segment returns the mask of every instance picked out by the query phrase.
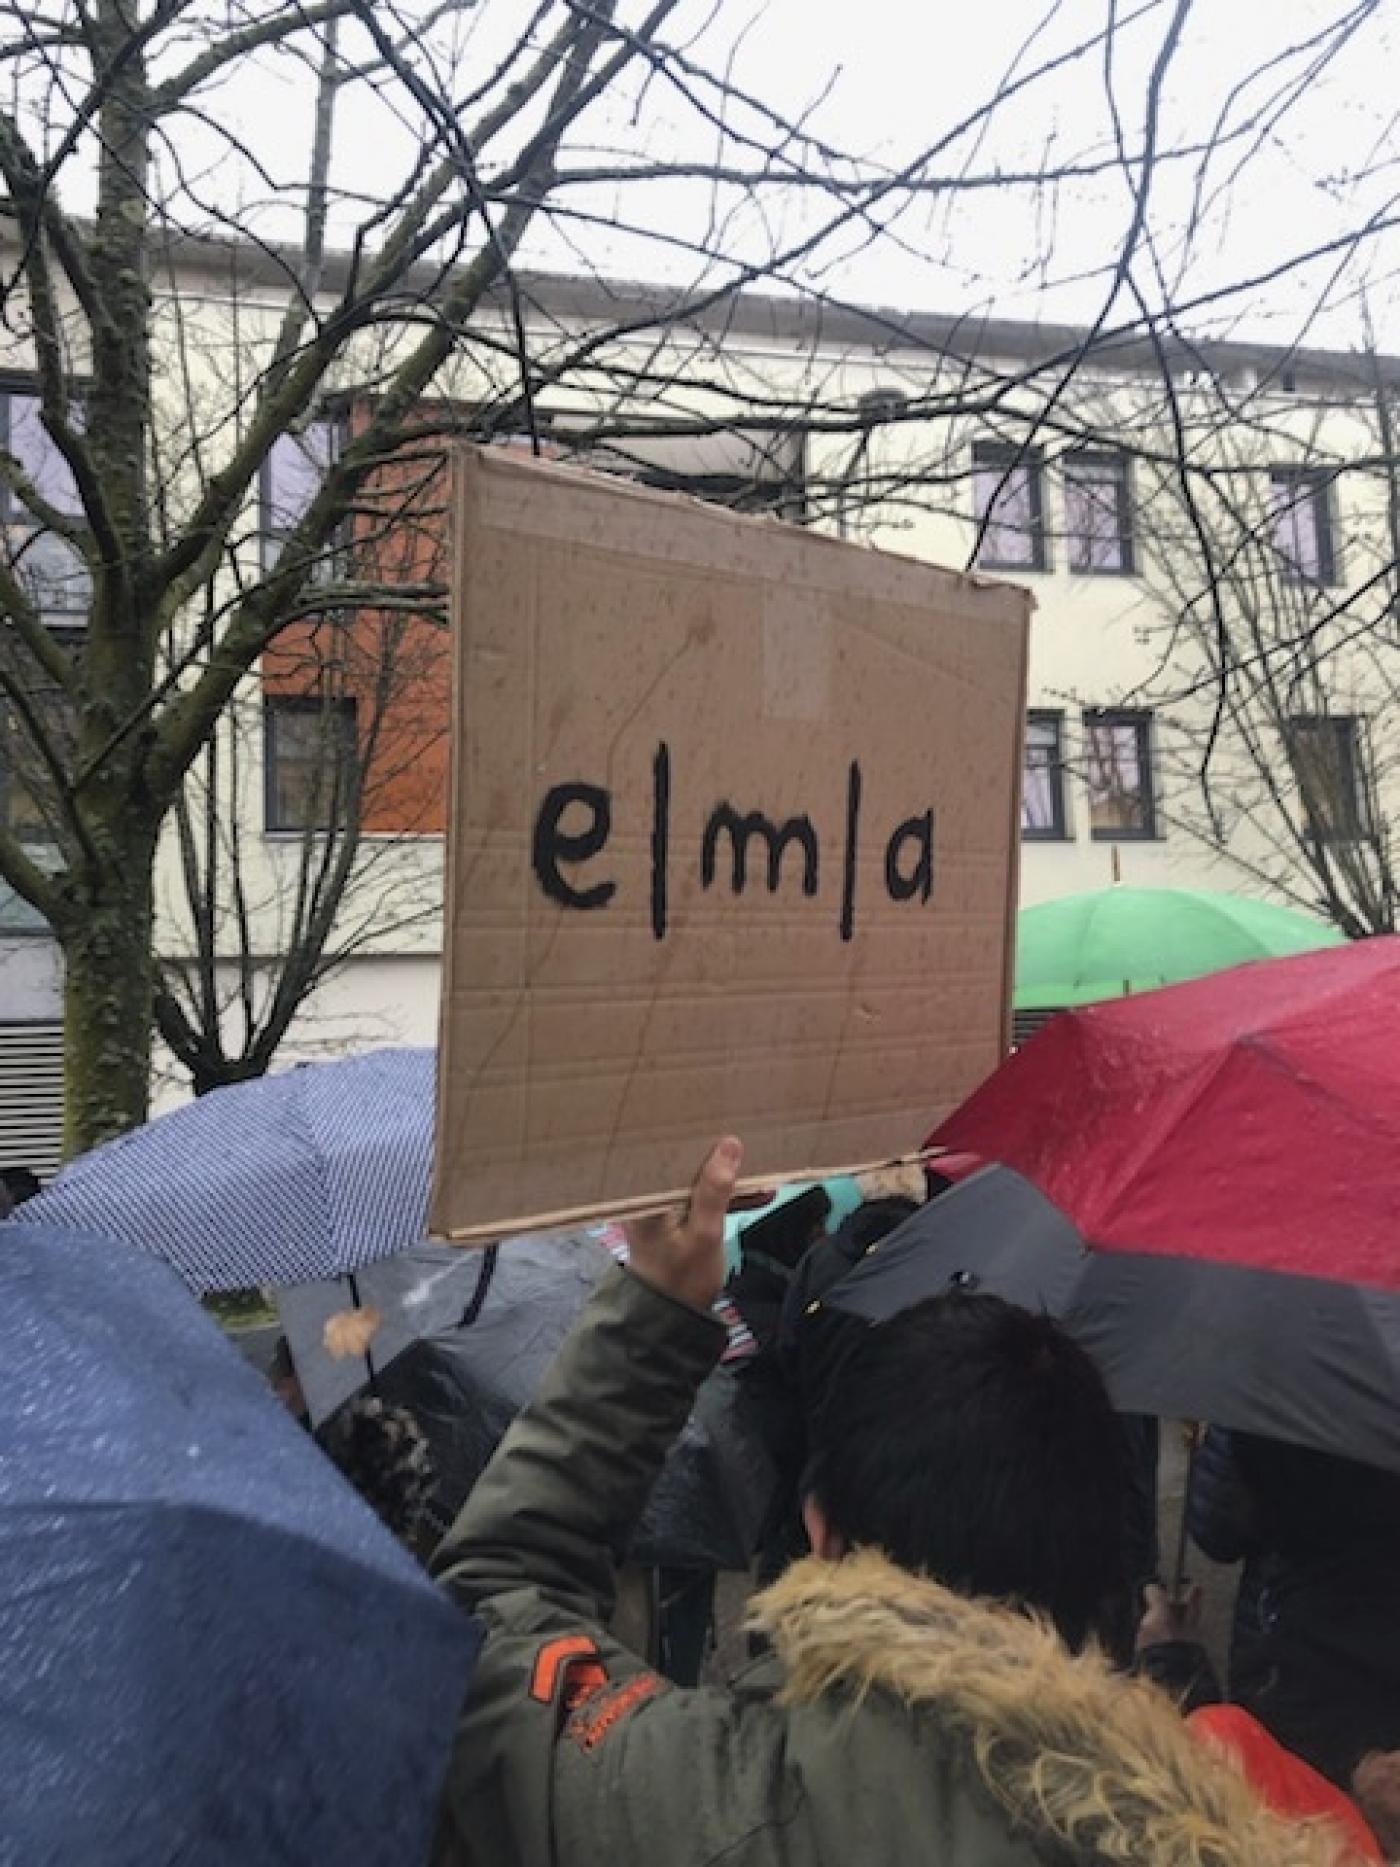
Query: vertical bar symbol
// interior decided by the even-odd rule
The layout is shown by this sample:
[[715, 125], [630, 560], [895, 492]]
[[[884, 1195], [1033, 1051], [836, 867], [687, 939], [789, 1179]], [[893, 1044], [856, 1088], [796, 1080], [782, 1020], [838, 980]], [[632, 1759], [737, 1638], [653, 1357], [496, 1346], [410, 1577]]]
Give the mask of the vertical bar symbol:
[[840, 929], [841, 940], [848, 943], [852, 940], [854, 929], [856, 884], [857, 880], [859, 823], [862, 788], [862, 777], [859, 763], [853, 760], [849, 766], [848, 777], [843, 883]]
[[664, 939], [667, 929], [668, 905], [668, 871], [671, 776], [669, 747], [664, 741], [658, 745], [653, 768], [653, 820], [651, 846], [651, 921], [654, 938], [658, 941]]

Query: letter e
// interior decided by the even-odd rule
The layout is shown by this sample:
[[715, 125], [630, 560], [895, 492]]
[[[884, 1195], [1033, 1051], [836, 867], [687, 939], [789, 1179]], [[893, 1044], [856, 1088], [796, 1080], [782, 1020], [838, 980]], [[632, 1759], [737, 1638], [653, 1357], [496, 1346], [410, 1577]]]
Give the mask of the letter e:
[[[611, 795], [605, 788], [580, 782], [557, 785], [547, 793], [537, 816], [533, 836], [532, 861], [536, 878], [545, 894], [563, 906], [585, 911], [604, 907], [616, 893], [616, 882], [605, 881], [583, 890], [575, 887], [561, 874], [561, 863], [581, 863], [601, 853], [611, 832]], [[589, 827], [569, 833], [560, 826], [565, 813], [576, 804], [592, 812]]]

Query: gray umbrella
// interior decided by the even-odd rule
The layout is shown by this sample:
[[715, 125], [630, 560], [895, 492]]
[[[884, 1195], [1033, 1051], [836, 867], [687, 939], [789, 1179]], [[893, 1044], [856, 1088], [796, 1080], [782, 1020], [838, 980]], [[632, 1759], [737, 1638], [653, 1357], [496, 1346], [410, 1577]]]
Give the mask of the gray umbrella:
[[[351, 1305], [346, 1279], [281, 1293], [278, 1306], [314, 1421], [323, 1420], [372, 1378], [379, 1398], [409, 1409], [429, 1440], [437, 1478], [435, 1505], [440, 1529], [450, 1524], [514, 1416], [529, 1399], [599, 1276], [613, 1267], [614, 1257], [595, 1229], [524, 1236], [494, 1252], [425, 1245], [368, 1268], [354, 1279], [357, 1303], [379, 1309], [383, 1319], [372, 1344], [371, 1359], [333, 1360], [324, 1350], [323, 1328], [330, 1315]], [[642, 1562], [684, 1567], [742, 1569], [751, 1559], [775, 1478], [740, 1374], [725, 1366], [710, 1376], [656, 1486], [632, 1553]]]
[[1308, 1277], [1248, 1269], [1216, 1261], [1091, 1249], [1062, 1213], [1027, 1181], [1005, 1167], [987, 1167], [931, 1202], [867, 1255], [822, 1301], [825, 1308], [879, 1323], [925, 1298], [955, 1289], [984, 1291], [1060, 1318], [1100, 1365], [1116, 1405], [1125, 1412], [1202, 1420], [1400, 1471], [1400, 1294]]

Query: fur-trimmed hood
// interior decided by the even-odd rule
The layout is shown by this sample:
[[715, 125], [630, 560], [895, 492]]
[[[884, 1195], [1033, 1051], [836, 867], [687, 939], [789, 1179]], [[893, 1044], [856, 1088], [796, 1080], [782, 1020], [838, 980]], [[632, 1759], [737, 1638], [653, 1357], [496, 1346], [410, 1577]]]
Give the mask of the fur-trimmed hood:
[[1341, 1867], [1354, 1857], [1331, 1828], [1286, 1823], [1264, 1808], [1236, 1769], [1195, 1740], [1170, 1701], [1155, 1686], [1120, 1675], [1095, 1653], [1071, 1657], [1051, 1627], [999, 1605], [970, 1601], [869, 1551], [838, 1562], [802, 1561], [753, 1603], [752, 1624], [767, 1636], [785, 1673], [784, 1699], [798, 1705], [834, 1692], [857, 1703], [877, 1692], [937, 1721], [941, 1741], [965, 1752], [968, 1770], [1038, 1853], [1076, 1863], [1152, 1863], [1154, 1867]]

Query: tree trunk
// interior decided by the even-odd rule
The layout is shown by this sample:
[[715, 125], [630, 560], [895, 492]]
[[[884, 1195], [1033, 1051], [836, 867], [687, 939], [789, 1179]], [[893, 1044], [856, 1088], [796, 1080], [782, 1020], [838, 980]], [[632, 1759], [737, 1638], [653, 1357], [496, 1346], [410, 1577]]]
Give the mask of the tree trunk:
[[105, 878], [100, 898], [64, 936], [65, 1156], [73, 1156], [146, 1120], [150, 1089], [154, 978], [153, 941], [153, 891], [151, 862], [135, 853], [127, 872]]

